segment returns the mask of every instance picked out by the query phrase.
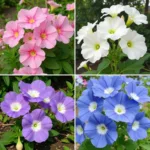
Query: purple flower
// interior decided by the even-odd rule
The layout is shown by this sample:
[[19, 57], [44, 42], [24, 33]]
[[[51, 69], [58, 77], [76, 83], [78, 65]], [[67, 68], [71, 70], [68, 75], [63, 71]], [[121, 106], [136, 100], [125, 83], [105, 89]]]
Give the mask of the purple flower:
[[42, 97], [43, 92], [46, 90], [46, 86], [44, 82], [40, 80], [35, 80], [37, 81], [34, 81], [30, 84], [24, 83], [22, 80], [19, 84], [19, 86], [21, 91], [27, 100], [31, 102], [39, 102], [43, 100]]
[[144, 112], [139, 112], [135, 117], [135, 118], [132, 123], [129, 123], [127, 128], [128, 132], [128, 133], [130, 137], [133, 141], [137, 141], [137, 140], [146, 138], [147, 137], [147, 133], [146, 131], [149, 127], [150, 129], [150, 119], [148, 119], [148, 118], [144, 116]]
[[53, 89], [50, 85], [48, 88], [47, 86], [44, 92], [43, 90], [43, 94], [42, 92], [41, 97], [43, 101], [38, 103], [44, 108], [46, 108], [50, 109], [51, 108], [51, 104], [52, 100], [54, 97], [56, 93], [54, 89], [54, 87]]
[[68, 121], [72, 121], [70, 120], [74, 119], [74, 100], [70, 97], [66, 97], [63, 92], [57, 92], [54, 99], [53, 100], [51, 104], [51, 107], [52, 111], [55, 115], [57, 120], [58, 120], [64, 123]]
[[34, 141], [38, 143], [40, 143], [46, 141], [48, 139], [49, 133], [48, 131], [52, 128], [52, 123], [51, 119], [47, 116], [45, 116], [45, 114], [43, 110], [39, 109], [36, 109], [31, 112], [32, 113], [26, 114], [23, 118], [22, 122], [22, 126], [23, 128], [22, 133], [25, 139], [31, 142]]
[[98, 79], [98, 83], [94, 83], [93, 87], [92, 87], [94, 95], [95, 96], [100, 97], [101, 99], [101, 97], [105, 98], [112, 97], [117, 94], [120, 89], [121, 89], [122, 83], [122, 79], [120, 77], [116, 76], [103, 76]]
[[120, 121], [125, 122], [132, 122], [136, 114], [138, 113], [139, 109], [139, 104], [135, 101], [129, 99], [127, 95], [122, 92], [119, 93], [115, 96], [113, 98], [109, 98], [104, 100], [104, 105], [103, 105], [105, 113], [108, 117], [118, 122]]
[[92, 90], [88, 89], [90, 90], [85, 90], [82, 95], [77, 102], [78, 109], [78, 113], [79, 117], [82, 121], [87, 121], [92, 114], [97, 112], [101, 112], [102, 111], [103, 103], [103, 99], [99, 98], [94, 96]]
[[85, 126], [84, 131], [85, 129], [85, 134], [90, 138], [93, 145], [98, 148], [102, 148], [106, 146], [108, 143], [108, 145], [113, 144], [116, 140], [118, 136], [116, 129], [117, 128], [115, 122], [110, 119], [106, 116], [100, 114], [100, 113], [96, 113], [94, 114], [90, 117], [88, 122]]
[[144, 103], [150, 101], [150, 97], [148, 96], [148, 92], [147, 88], [146, 88], [143, 86], [137, 86], [135, 82], [132, 82], [128, 84], [125, 88], [126, 91], [128, 96], [134, 100], [140, 103]]
[[10, 92], [8, 93], [7, 93], [4, 100], [1, 104], [1, 108], [3, 112], [7, 114], [9, 117], [16, 118], [24, 115], [29, 112], [30, 108], [30, 107], [27, 101], [26, 102], [22, 94], [18, 94], [14, 92]]

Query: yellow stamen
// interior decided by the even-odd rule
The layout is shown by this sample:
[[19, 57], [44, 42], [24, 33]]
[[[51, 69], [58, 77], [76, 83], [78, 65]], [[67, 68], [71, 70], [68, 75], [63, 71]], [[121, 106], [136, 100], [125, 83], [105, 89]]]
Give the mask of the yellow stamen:
[[48, 36], [44, 33], [42, 33], [41, 36], [42, 39], [46, 39], [47, 37]]
[[14, 33], [15, 38], [17, 38], [19, 35], [19, 33], [17, 32]]
[[60, 35], [61, 32], [61, 29], [58, 28], [57, 31]]
[[133, 44], [130, 40], [129, 42], [128, 40], [127, 45], [129, 48], [132, 48]]
[[95, 50], [99, 50], [100, 48], [100, 44], [95, 44]]
[[32, 37], [29, 37], [28, 40], [32, 40]]
[[31, 50], [30, 52], [30, 56], [36, 56], [36, 51], [35, 50]]
[[32, 24], [36, 21], [34, 19], [30, 19], [29, 22], [31, 24]]

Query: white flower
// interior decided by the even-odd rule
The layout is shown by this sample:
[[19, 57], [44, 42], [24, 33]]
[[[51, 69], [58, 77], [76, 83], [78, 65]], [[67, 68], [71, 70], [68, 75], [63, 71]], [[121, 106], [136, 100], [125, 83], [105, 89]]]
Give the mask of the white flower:
[[103, 8], [101, 12], [104, 13], [105, 13], [102, 17], [107, 15], [111, 15], [113, 17], [119, 16], [117, 15], [120, 14], [123, 10], [124, 12], [124, 6], [117, 4], [119, 5], [113, 5], [109, 8]]
[[125, 23], [123, 19], [119, 17], [112, 18], [110, 17], [106, 17], [105, 20], [97, 25], [97, 29], [100, 35], [105, 39], [109, 39], [109, 38], [113, 40], [117, 40], [127, 33], [128, 29], [126, 27]]
[[108, 55], [109, 47], [109, 43], [105, 40], [100, 37], [98, 32], [94, 32], [93, 34], [89, 34], [91, 35], [84, 38], [84, 42], [82, 46], [82, 49], [81, 54], [83, 55], [84, 59], [86, 59], [93, 63], [94, 63], [102, 57], [104, 57]]
[[134, 60], [132, 59], [136, 59], [138, 60], [139, 58], [144, 56], [147, 50], [146, 43], [145, 45], [145, 40], [144, 36], [139, 34], [135, 31], [133, 31], [130, 29], [126, 35], [122, 37], [119, 43], [119, 44], [122, 49], [123, 53], [125, 53], [128, 57], [129, 59]]
[[129, 25], [133, 23], [133, 22], [138, 25], [143, 24], [141, 23], [146, 24], [148, 23], [147, 18], [145, 15], [141, 14], [140, 13], [136, 8], [128, 6], [125, 6], [124, 8], [126, 13], [130, 16], [128, 18], [127, 25]]
[[80, 70], [78, 69], [85, 67], [86, 69], [88, 61], [88, 60], [81, 62], [78, 68], [76, 69]]
[[78, 44], [80, 44], [80, 43], [84, 38], [85, 37], [89, 34], [92, 34], [93, 33], [93, 29], [96, 25], [97, 21], [96, 22], [92, 24], [93, 23], [88, 23], [88, 25], [87, 26], [83, 26], [77, 33], [78, 36], [75, 38], [78, 40]]

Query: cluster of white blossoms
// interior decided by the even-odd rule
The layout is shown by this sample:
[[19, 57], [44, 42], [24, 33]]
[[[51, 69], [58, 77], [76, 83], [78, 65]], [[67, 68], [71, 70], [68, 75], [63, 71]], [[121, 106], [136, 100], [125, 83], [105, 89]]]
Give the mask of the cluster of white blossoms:
[[[106, 57], [111, 49], [109, 41], [114, 41], [118, 40], [119, 47], [121, 48], [123, 53], [127, 55], [128, 58], [132, 60], [136, 59], [137, 60], [144, 56], [147, 51], [147, 48], [145, 43], [145, 39], [143, 35], [141, 35], [129, 28], [132, 23], [139, 25], [148, 23], [147, 18], [145, 15], [141, 14], [140, 13], [136, 8], [128, 6], [118, 5], [114, 5], [109, 8], [105, 8], [100, 11], [104, 14], [102, 17], [106, 16], [103, 21], [98, 24], [97, 23], [98, 21], [92, 24], [93, 23], [88, 23], [88, 25], [83, 27], [77, 32], [78, 37], [77, 35], [78, 44], [80, 44], [83, 39], [83, 41], [81, 53], [85, 61], [82, 62], [78, 68], [79, 69], [84, 66], [89, 62], [94, 63], [99, 60], [103, 57]], [[128, 18], [126, 22], [124, 18], [124, 16], [119, 16], [121, 12], [125, 12], [128, 16]], [[92, 30], [96, 27], [96, 31]]]

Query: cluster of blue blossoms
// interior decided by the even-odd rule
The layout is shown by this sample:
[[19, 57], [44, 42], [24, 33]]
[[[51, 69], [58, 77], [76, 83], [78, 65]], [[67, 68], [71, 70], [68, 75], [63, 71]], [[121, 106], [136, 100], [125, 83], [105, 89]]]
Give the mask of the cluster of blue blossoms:
[[76, 119], [76, 141], [81, 144], [86, 138], [89, 138], [94, 146], [98, 148], [102, 148], [107, 145], [111, 145], [116, 141], [118, 137], [117, 126], [120, 122], [127, 124], [127, 132], [129, 137], [134, 141], [141, 139], [147, 138], [147, 129], [150, 128], [150, 121], [140, 109], [143, 104], [150, 101], [150, 97], [148, 95], [148, 89], [143, 86], [141, 82], [136, 79], [130, 78], [123, 76], [103, 76], [98, 79], [93, 78], [89, 80], [87, 85], [87, 89], [83, 91], [82, 95], [79, 98], [77, 102], [78, 112], [78, 116]]

